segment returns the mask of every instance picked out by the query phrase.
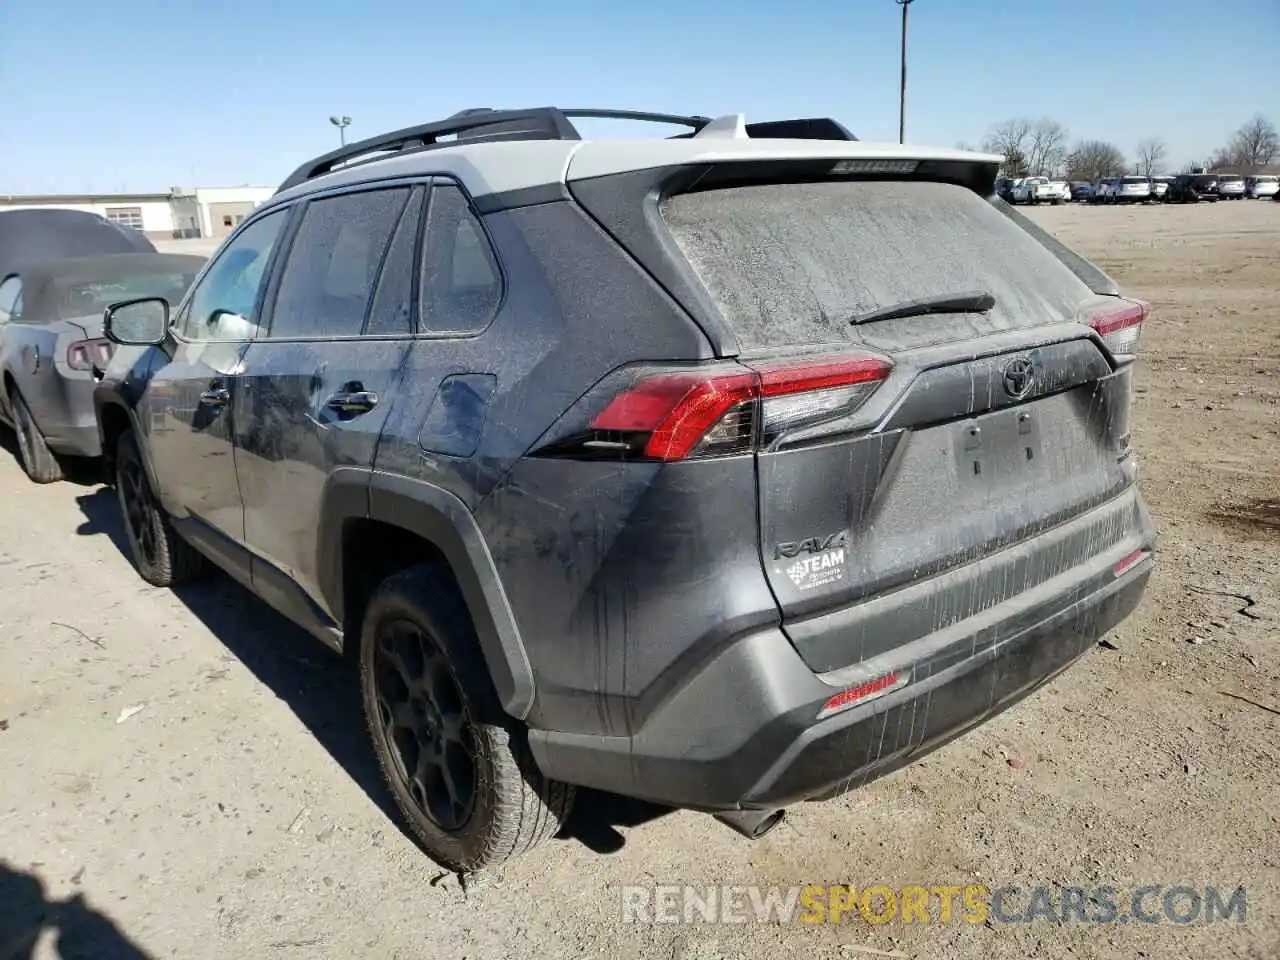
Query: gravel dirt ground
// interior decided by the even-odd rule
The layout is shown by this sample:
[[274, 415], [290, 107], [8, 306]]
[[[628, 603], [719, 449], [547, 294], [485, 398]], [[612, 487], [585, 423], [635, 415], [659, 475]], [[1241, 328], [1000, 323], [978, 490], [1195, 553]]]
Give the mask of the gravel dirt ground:
[[[227, 581], [173, 593], [145, 588], [126, 560], [113, 492], [85, 481], [36, 488], [25, 480], [11, 453], [0, 453], [0, 958], [25, 917], [44, 916], [34, 957], [114, 957], [451, 958], [875, 956], [874, 950], [909, 958], [1280, 958], [1280, 475], [1280, 204], [1249, 202], [1192, 207], [1034, 209], [1034, 218], [1098, 261], [1156, 309], [1145, 335], [1135, 408], [1142, 484], [1163, 536], [1157, 571], [1142, 609], [1066, 675], [1015, 708], [917, 764], [838, 800], [795, 810], [783, 826], [753, 845], [703, 815], [655, 811], [607, 797], [586, 796], [565, 836], [495, 873], [461, 882], [426, 860], [396, 826], [365, 745], [353, 683], [338, 660]], [[652, 924], [622, 922], [623, 885], [836, 885], [1115, 887], [1124, 893], [1144, 885], [1247, 888], [1247, 918], [1207, 924], [950, 923], [869, 925], [855, 910], [843, 923]]]

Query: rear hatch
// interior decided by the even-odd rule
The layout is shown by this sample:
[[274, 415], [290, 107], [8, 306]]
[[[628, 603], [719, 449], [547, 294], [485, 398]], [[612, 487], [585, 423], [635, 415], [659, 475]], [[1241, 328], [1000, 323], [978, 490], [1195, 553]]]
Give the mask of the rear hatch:
[[[753, 408], [733, 407], [732, 430], [754, 434], [760, 559], [792, 640], [813, 670], [831, 671], [873, 655], [872, 645], [901, 645], [1011, 597], [1114, 547], [1128, 522], [1111, 520], [1000, 576], [1002, 582], [938, 593], [914, 624], [876, 637], [812, 628], [816, 617], [860, 604], [990, 555], [1109, 502], [1133, 482], [1128, 445], [1128, 382], [1122, 368], [1145, 313], [1144, 305], [1095, 293], [1072, 269], [984, 196], [994, 182], [994, 170], [968, 184], [918, 177], [836, 177], [805, 182], [769, 182], [767, 171], [754, 164], [748, 178], [700, 176], [694, 189], [659, 198], [646, 221], [692, 274], [733, 341], [724, 349], [759, 377]], [[912, 302], [944, 306], [945, 312], [901, 311], [905, 316], [877, 318], [876, 313]], [[631, 223], [632, 249], [647, 257]], [[795, 175], [780, 163], [778, 179]], [[587, 208], [605, 209], [593, 194]]]

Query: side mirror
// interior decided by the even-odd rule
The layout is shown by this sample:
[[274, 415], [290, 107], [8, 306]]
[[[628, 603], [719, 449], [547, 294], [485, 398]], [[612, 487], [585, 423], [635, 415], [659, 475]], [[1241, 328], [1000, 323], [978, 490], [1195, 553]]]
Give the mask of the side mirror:
[[126, 346], [154, 346], [163, 342], [168, 331], [170, 304], [163, 298], [153, 297], [125, 301], [109, 305], [104, 314], [104, 334], [113, 343]]

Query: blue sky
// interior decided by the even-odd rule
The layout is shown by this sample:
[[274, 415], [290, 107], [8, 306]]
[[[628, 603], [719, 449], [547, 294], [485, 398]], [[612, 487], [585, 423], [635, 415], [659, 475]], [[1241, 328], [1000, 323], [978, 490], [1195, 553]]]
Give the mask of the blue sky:
[[[353, 138], [440, 117], [467, 106], [607, 106], [709, 114], [745, 112], [750, 120], [831, 114], [864, 139], [896, 139], [900, 9], [890, 0], [788, 0], [784, 3], [701, 0], [626, 2], [472, 0], [454, 5], [398, 0], [280, 2], [276, 0], [114, 0], [3, 0], [0, 4], [0, 93], [4, 134], [0, 154], [0, 193], [162, 190], [174, 185], [276, 184], [300, 161], [338, 145], [330, 114], [350, 114]], [[1256, 111], [1280, 123], [1280, 0], [1235, 0], [1228, 6], [1184, 0], [1076, 0], [1069, 4], [1007, 0], [915, 0], [911, 8], [908, 140], [946, 146], [979, 141], [989, 125], [1012, 116], [1052, 116], [1073, 135], [1112, 140], [1130, 155], [1140, 138], [1162, 136], [1174, 165], [1205, 157]]]

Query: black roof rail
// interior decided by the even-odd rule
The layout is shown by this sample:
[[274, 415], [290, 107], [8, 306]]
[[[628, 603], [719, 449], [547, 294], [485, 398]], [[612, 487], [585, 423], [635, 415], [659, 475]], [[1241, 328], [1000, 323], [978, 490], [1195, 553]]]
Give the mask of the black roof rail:
[[283, 182], [276, 192], [281, 192], [356, 160], [375, 160], [394, 152], [429, 148], [438, 144], [441, 138], [453, 136], [468, 139], [485, 139], [484, 128], [490, 126], [489, 139], [552, 140], [579, 139], [576, 131], [563, 113], [554, 108], [501, 111], [479, 108], [463, 111], [443, 120], [411, 126], [351, 143], [309, 161], [298, 168]]
[[[357, 141], [313, 159], [297, 168], [277, 189], [276, 194], [342, 167], [382, 159], [394, 153], [423, 150], [464, 141], [534, 140], [580, 140], [581, 136], [569, 118], [629, 120], [690, 127], [690, 132], [677, 137], [691, 137], [711, 122], [712, 118], [627, 110], [544, 107], [514, 110], [497, 110], [490, 108], [469, 108], [441, 120], [409, 127]], [[746, 124], [749, 137], [772, 138], [857, 140], [855, 136], [834, 119], [814, 118]]]

